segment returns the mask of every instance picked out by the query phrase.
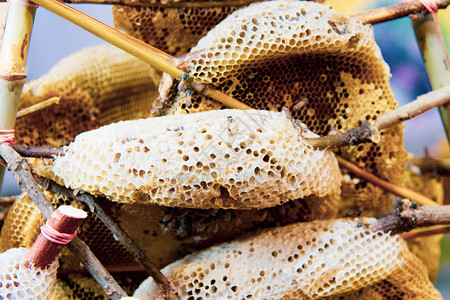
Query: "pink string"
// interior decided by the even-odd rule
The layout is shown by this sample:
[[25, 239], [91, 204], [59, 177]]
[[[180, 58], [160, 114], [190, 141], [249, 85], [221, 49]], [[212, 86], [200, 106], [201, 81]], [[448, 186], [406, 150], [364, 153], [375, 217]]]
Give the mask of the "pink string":
[[44, 225], [40, 227], [41, 231], [41, 234], [48, 240], [55, 243], [64, 245], [67, 244], [72, 241], [73, 238], [77, 235], [77, 231], [71, 234], [59, 232], [46, 223]]
[[0, 144], [4, 143], [13, 144], [14, 144], [14, 130], [0, 130]]
[[[419, 2], [427, 9], [429, 13], [433, 13], [434, 14], [438, 12], [438, 7], [435, 0], [416, 0]], [[410, 2], [413, 0], [403, 0], [403, 2]]]
[[13, 2], [19, 4], [20, 4], [31, 7], [35, 7], [36, 8], [40, 6], [34, 3], [29, 3], [24, 1], [16, 0], [7, 0], [7, 2]]

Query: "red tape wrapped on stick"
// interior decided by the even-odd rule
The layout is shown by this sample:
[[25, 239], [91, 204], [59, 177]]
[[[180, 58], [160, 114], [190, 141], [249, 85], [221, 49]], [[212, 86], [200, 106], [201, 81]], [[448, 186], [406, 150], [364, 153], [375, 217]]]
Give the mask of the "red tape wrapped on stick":
[[56, 210], [47, 221], [45, 225], [41, 227], [41, 232], [29, 252], [27, 259], [29, 263], [25, 266], [30, 267], [32, 266], [44, 268], [53, 262], [62, 249], [64, 245], [68, 244], [76, 235], [76, 231], [87, 216], [86, 211], [69, 206], [62, 205]]
[[4, 143], [13, 144], [14, 144], [14, 131], [13, 129], [11, 130], [0, 130], [0, 144]]
[[[438, 6], [435, 0], [416, 0], [419, 2], [427, 9], [429, 13], [433, 13], [434, 14], [438, 12]], [[412, 0], [405, 0], [402, 2], [412, 2]]]

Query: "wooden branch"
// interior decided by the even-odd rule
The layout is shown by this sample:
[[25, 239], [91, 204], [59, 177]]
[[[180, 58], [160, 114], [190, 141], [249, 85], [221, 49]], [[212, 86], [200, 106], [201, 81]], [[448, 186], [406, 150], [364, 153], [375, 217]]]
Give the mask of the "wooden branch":
[[[0, 145], [0, 154], [6, 162], [16, 178], [19, 185], [23, 191], [27, 193], [31, 200], [37, 205], [44, 217], [48, 219], [54, 211], [54, 209], [35, 181], [29, 169], [29, 167], [25, 159], [23, 158], [8, 145], [4, 143]], [[82, 242], [79, 238], [75, 237], [70, 244], [68, 244], [69, 249], [74, 253], [103, 289], [107, 295], [113, 299], [119, 299], [127, 296], [123, 290], [111, 276], [90, 250], [87, 245]]]
[[16, 119], [19, 118], [23, 117], [30, 114], [34, 113], [38, 111], [56, 104], [59, 104], [60, 98], [58, 95], [57, 97], [53, 97], [44, 101], [40, 102], [36, 104], [21, 110], [17, 112], [16, 117]]
[[[97, 20], [67, 5], [56, 0], [35, 0], [34, 2], [54, 13], [62, 17], [88, 31], [117, 47], [144, 61], [163, 72], [164, 72], [175, 78], [181, 79], [185, 73], [168, 62], [173, 58], [170, 55], [135, 38], [120, 31]], [[201, 93], [205, 92], [208, 96], [221, 103], [232, 108], [239, 109], [252, 109], [249, 106], [217, 90], [212, 86], [197, 83], [193, 84], [189, 81], [192, 87]]]
[[410, 231], [415, 228], [432, 226], [437, 225], [450, 225], [450, 206], [417, 206], [416, 203], [404, 202], [398, 206], [387, 216], [370, 225], [369, 228], [373, 231], [378, 231], [391, 232], [394, 234], [406, 232]]
[[434, 91], [432, 91], [416, 98], [417, 99], [394, 110], [379, 116], [377, 120], [371, 124], [364, 122], [362, 126], [358, 128], [351, 129], [346, 132], [336, 132], [327, 136], [316, 138], [311, 138], [306, 140], [315, 148], [320, 149], [328, 149], [351, 145], [355, 145], [364, 142], [373, 142], [377, 143], [381, 141], [379, 131], [386, 129], [417, 116], [435, 107], [443, 105], [450, 102], [450, 85]]
[[17, 200], [19, 196], [15, 195], [17, 196], [14, 196], [0, 197], [0, 207], [9, 207], [13, 205], [16, 200]]
[[372, 174], [360, 168], [354, 164], [346, 160], [339, 156], [336, 156], [340, 166], [350, 171], [359, 177], [385, 190], [403, 198], [411, 199], [410, 200], [422, 205], [439, 206], [437, 203], [421, 194], [407, 188], [398, 186], [383, 180]]
[[16, 145], [11, 145], [12, 148], [22, 156], [25, 157], [47, 158], [52, 158], [55, 156], [60, 155], [64, 155], [63, 150], [63, 148], [57, 148], [49, 146], [36, 146]]
[[[25, 265], [26, 267], [31, 268], [31, 266], [44, 268], [51, 264], [56, 258], [62, 249], [64, 244], [53, 242], [46, 238], [41, 228], [41, 232], [32, 246], [27, 256], [27, 261]], [[60, 233], [67, 234], [71, 234], [75, 232], [87, 216], [87, 213], [80, 209], [69, 206], [62, 205], [55, 210], [47, 221], [46, 225]]]
[[[408, 15], [422, 12], [426, 12], [426, 8], [418, 1], [410, 1], [401, 3], [372, 10], [351, 15], [352, 18], [360, 21], [366, 24], [375, 24], [392, 20], [408, 16]], [[443, 9], [450, 5], [450, 0], [437, 0], [436, 3], [439, 9]]]
[[420, 237], [424, 237], [429, 236], [441, 234], [446, 234], [450, 233], [450, 226], [435, 226], [431, 228], [422, 228], [414, 230], [413, 231], [402, 234], [403, 239], [408, 240], [408, 239], [412, 239]]
[[162, 290], [168, 300], [172, 294], [172, 289], [170, 283], [167, 279], [152, 262], [151, 263], [147, 256], [132, 239], [121, 227], [120, 225], [107, 214], [102, 204], [95, 199], [92, 195], [86, 193], [74, 192], [73, 190], [63, 187], [52, 181], [44, 178], [44, 188], [53, 192], [63, 194], [71, 198], [87, 204], [91, 212], [98, 216], [103, 223], [107, 226], [115, 237], [124, 245], [126, 249], [132, 253], [137, 263], [153, 278], [155, 282]]

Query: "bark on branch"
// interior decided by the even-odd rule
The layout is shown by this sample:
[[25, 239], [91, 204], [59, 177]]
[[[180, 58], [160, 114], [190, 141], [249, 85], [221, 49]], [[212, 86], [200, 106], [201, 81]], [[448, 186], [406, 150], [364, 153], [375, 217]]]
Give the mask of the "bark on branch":
[[450, 206], [447, 205], [438, 207], [434, 206], [419, 206], [413, 202], [404, 202], [397, 207], [387, 216], [370, 225], [370, 230], [375, 231], [391, 232], [394, 234], [406, 232], [410, 231], [415, 228], [432, 226], [437, 225], [450, 225]]
[[[418, 1], [409, 1], [393, 5], [367, 11], [351, 15], [352, 18], [359, 20], [365, 24], [376, 24], [408, 16], [412, 14], [423, 12], [427, 12], [425, 7]], [[437, 0], [436, 3], [439, 9], [443, 9], [450, 5], [450, 0]]]

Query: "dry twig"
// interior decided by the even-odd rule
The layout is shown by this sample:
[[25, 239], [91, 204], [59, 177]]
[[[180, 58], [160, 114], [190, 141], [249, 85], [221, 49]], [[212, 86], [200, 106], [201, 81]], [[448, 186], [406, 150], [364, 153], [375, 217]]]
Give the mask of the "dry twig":
[[438, 207], [432, 206], [419, 206], [415, 203], [407, 202], [409, 203], [404, 202], [398, 206], [387, 216], [370, 225], [370, 230], [375, 231], [391, 232], [394, 234], [406, 232], [410, 231], [415, 228], [432, 226], [437, 225], [450, 225], [450, 206], [442, 206]]
[[[24, 159], [8, 145], [4, 143], [0, 145], [0, 156], [7, 162], [8, 166], [14, 174], [21, 189], [27, 193], [40, 210], [44, 217], [48, 219], [54, 211], [54, 209], [35, 181], [29, 169], [29, 167], [25, 159]], [[76, 236], [69, 245], [68, 245], [71, 251], [76, 254], [79, 259], [103, 289], [107, 295], [113, 299], [119, 299], [127, 296], [123, 290], [111, 276], [100, 262], [90, 250], [86, 244], [78, 238]]]
[[0, 229], [3, 225], [3, 223], [7, 216], [9, 211], [9, 208], [4, 208], [0, 213]]
[[16, 145], [12, 145], [11, 147], [22, 156], [25, 157], [47, 158], [52, 158], [55, 156], [59, 155], [63, 155], [63, 151], [61, 150], [64, 148], [58, 148], [47, 146], [36, 146]]
[[146, 255], [132, 239], [121, 227], [118, 223], [111, 218], [106, 212], [102, 204], [91, 195], [86, 193], [78, 193], [70, 189], [63, 187], [52, 181], [47, 179], [43, 179], [43, 186], [48, 190], [57, 193], [63, 194], [71, 198], [87, 204], [91, 212], [97, 215], [104, 224], [109, 228], [112, 233], [133, 255], [136, 261], [154, 280], [157, 285], [161, 288], [167, 299], [175, 297], [171, 292], [172, 291], [170, 283], [164, 275], [159, 270], [148, 258]]

